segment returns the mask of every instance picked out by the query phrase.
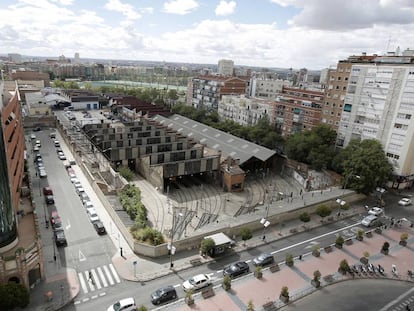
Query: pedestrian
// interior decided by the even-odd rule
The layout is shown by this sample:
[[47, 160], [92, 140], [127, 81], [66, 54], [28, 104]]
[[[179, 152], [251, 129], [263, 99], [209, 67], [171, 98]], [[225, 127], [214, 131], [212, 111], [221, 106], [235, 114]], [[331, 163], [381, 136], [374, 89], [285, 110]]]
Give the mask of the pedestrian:
[[92, 275], [91, 271], [89, 271], [88, 276], [89, 276], [88, 280], [92, 281]]
[[411, 309], [409, 305], [407, 303], [406, 308], [406, 310], [409, 311], [411, 311]]
[[292, 199], [293, 196], [293, 192], [291, 192], [290, 196]]
[[302, 195], [302, 189], [300, 189], [300, 195]]
[[35, 173], [36, 177], [38, 176], [37, 170]]
[[314, 192], [312, 192], [312, 198], [314, 196]]

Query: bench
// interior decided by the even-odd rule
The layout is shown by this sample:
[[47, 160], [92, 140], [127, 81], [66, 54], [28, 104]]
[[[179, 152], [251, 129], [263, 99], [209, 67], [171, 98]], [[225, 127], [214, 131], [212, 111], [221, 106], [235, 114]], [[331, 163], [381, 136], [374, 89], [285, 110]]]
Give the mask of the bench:
[[275, 307], [274, 302], [272, 301], [270, 301], [262, 305], [263, 309], [267, 311], [269, 310], [269, 311], [274, 309]]
[[214, 290], [212, 287], [208, 287], [210, 288], [203, 289], [201, 293], [203, 298], [206, 299], [215, 295]]
[[280, 268], [278, 264], [274, 264], [269, 267], [269, 268], [272, 273], [279, 271], [280, 271]]

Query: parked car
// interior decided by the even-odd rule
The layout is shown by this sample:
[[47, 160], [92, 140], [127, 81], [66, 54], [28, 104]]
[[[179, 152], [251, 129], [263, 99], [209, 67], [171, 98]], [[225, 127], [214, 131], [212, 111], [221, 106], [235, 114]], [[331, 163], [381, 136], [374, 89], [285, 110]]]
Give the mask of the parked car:
[[39, 175], [42, 179], [43, 178], [47, 177], [47, 174], [44, 168], [39, 168]]
[[92, 202], [88, 201], [87, 200], [84, 204], [84, 206], [86, 209], [93, 208], [94, 208], [94, 206]]
[[55, 139], [56, 137], [56, 132], [51, 132], [50, 134], [50, 138]]
[[47, 186], [48, 187], [43, 187], [43, 194], [46, 195], [53, 195], [53, 191], [51, 187]]
[[269, 265], [274, 263], [274, 259], [273, 255], [266, 253], [262, 253], [257, 257], [253, 259], [253, 264], [256, 266], [264, 266]]
[[36, 139], [36, 135], [35, 134], [31, 134], [30, 137], [32, 140], [35, 139]]
[[45, 199], [46, 204], [51, 205], [49, 204], [54, 204], [55, 202], [54, 203], [54, 199], [53, 195], [47, 195], [46, 194]]
[[93, 222], [93, 225], [97, 233], [100, 235], [106, 234], [106, 230], [103, 224], [100, 220]]
[[55, 242], [57, 246], [67, 246], [67, 241], [63, 230], [58, 230], [60, 231], [54, 231], [54, 236]]
[[35, 145], [39, 147], [40, 149], [41, 145], [41, 141], [40, 140], [36, 140]]
[[32, 130], [35, 131], [41, 131], [41, 128], [40, 127], [36, 127]]
[[35, 152], [39, 152], [40, 150], [40, 149], [36, 144], [33, 148], [34, 153]]
[[383, 209], [378, 207], [375, 207], [371, 208], [368, 212], [369, 215], [379, 216], [383, 213]]
[[79, 196], [86, 191], [84, 189], [83, 187], [77, 187], [76, 190], [76, 191]]
[[61, 153], [58, 153], [58, 158], [61, 160], [66, 160], [66, 157], [63, 152], [59, 152]]
[[177, 294], [175, 289], [173, 286], [169, 285], [158, 289], [154, 292], [151, 295], [151, 301], [154, 305], [158, 305], [162, 303], [168, 302], [176, 299], [177, 298]]
[[125, 298], [127, 299], [122, 299], [118, 301], [114, 304], [109, 307], [108, 307], [107, 311], [136, 311], [137, 307], [134, 298]]
[[200, 289], [211, 285], [211, 280], [209, 276], [205, 274], [199, 274], [185, 281], [182, 285], [184, 291], [186, 292], [191, 290], [195, 291]]
[[54, 231], [58, 231], [63, 230], [63, 223], [57, 211], [55, 210], [53, 210], [50, 215], [50, 222], [52, 227]]
[[373, 215], [369, 215], [362, 219], [361, 224], [367, 227], [370, 227], [374, 225], [378, 218], [377, 216]]
[[57, 140], [54, 141], [54, 146], [56, 147], [60, 147], [60, 142]]
[[408, 198], [402, 198], [402, 199], [398, 201], [398, 204], [402, 206], [407, 206], [412, 204], [412, 200]]
[[75, 180], [73, 183], [75, 187], [75, 188], [79, 188], [83, 186], [82, 185], [80, 181], [79, 180]]
[[87, 208], [87, 213], [89, 218], [92, 223], [96, 221], [100, 220], [98, 215], [97, 214], [96, 210], [93, 208], [89, 208], [88, 210]]
[[84, 204], [88, 201], [90, 200], [88, 196], [85, 192], [81, 193], [80, 192], [79, 196], [82, 202], [82, 204]]
[[63, 152], [62, 148], [61, 147], [57, 147], [56, 150], [57, 154], [59, 154], [59, 152]]
[[249, 273], [250, 271], [250, 269], [247, 263], [242, 261], [238, 261], [229, 265], [224, 268], [223, 273], [224, 276], [228, 275], [232, 278], [245, 274]]

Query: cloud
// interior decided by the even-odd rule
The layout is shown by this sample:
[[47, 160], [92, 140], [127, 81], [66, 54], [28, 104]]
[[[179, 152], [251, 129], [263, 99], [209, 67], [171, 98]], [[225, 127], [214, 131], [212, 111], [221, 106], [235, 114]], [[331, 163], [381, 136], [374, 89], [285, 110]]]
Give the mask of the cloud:
[[215, 14], [218, 16], [225, 16], [233, 14], [236, 8], [236, 3], [235, 1], [231, 1], [227, 2], [222, 0], [218, 5], [215, 10]]
[[164, 12], [172, 14], [185, 15], [190, 13], [190, 12], [195, 10], [199, 5], [196, 0], [171, 0], [173, 1], [165, 2], [163, 7], [164, 11]]
[[133, 6], [129, 4], [123, 3], [119, 0], [109, 0], [104, 6], [105, 9], [118, 12], [122, 14], [130, 21], [136, 20], [142, 17], [141, 16], [141, 15], [135, 10]]
[[410, 24], [414, 19], [414, 2], [407, 0], [349, 0], [345, 1], [341, 0], [315, 0], [311, 1], [301, 0], [272, 0], [272, 2], [284, 7], [291, 6], [301, 9], [300, 13], [292, 18], [289, 22], [289, 26], [304, 27], [312, 29], [322, 29], [332, 31], [348, 31], [354, 29], [360, 29], [369, 28], [378, 25], [391, 25], [389, 24], [403, 25]]

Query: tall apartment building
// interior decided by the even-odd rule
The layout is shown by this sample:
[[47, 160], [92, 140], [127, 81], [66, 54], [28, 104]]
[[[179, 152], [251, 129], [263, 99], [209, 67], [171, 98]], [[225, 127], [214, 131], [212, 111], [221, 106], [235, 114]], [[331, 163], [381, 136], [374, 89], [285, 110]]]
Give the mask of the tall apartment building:
[[223, 95], [244, 95], [248, 93], [249, 82], [248, 78], [215, 76], [199, 76], [191, 79], [188, 85], [187, 97], [188, 99], [187, 103], [191, 103], [194, 108], [201, 109], [205, 109], [211, 111], [217, 110], [219, 101]]
[[344, 104], [344, 102], [347, 91], [349, 77], [351, 70], [352, 64], [365, 63], [372, 61], [377, 55], [368, 56], [364, 53], [359, 56], [352, 56], [345, 60], [339, 61], [335, 69], [329, 69], [327, 76], [326, 86], [324, 95], [325, 99], [323, 106], [322, 117], [321, 122], [330, 125], [334, 130], [338, 129]]
[[393, 188], [402, 188], [412, 186], [414, 178], [414, 164], [413, 160], [414, 148], [414, 67], [412, 63], [414, 59], [414, 51], [405, 51], [403, 56], [383, 56], [375, 58], [371, 63], [353, 65], [350, 73], [347, 93], [345, 98], [341, 121], [338, 131], [338, 138], [337, 145], [346, 146], [351, 139], [376, 139], [381, 142], [389, 159], [393, 166], [395, 178]]
[[282, 136], [287, 136], [306, 130], [310, 130], [314, 127], [320, 124], [322, 107], [324, 95], [323, 92], [290, 87], [284, 87], [281, 94], [276, 100], [275, 114], [274, 112], [272, 123], [274, 123]]
[[[22, 283], [28, 287], [35, 284], [43, 273], [43, 256], [42, 245], [40, 241], [36, 215], [32, 213], [23, 217], [21, 200], [24, 172], [25, 148], [25, 141], [23, 129], [23, 121], [19, 99], [18, 89], [14, 81], [0, 81], [0, 207], [0, 284], [11, 282]], [[33, 207], [28, 203], [28, 208], [33, 212]]]
[[221, 59], [218, 63], [218, 74], [220, 75], [229, 76], [233, 76], [234, 64], [235, 63], [231, 60]]
[[218, 113], [221, 120], [231, 120], [239, 124], [246, 126], [251, 126], [256, 125], [261, 118], [266, 117], [270, 120], [273, 119], [274, 110], [275, 104], [275, 100], [269, 100], [257, 98], [250, 98], [243, 95], [224, 95], [220, 101], [219, 100]]

